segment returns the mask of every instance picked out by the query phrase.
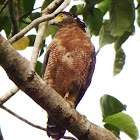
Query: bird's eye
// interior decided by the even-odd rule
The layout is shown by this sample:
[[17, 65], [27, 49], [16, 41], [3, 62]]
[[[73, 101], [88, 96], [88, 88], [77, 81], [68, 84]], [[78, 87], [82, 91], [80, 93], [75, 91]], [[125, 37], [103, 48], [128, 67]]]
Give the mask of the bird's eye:
[[60, 14], [59, 16], [62, 20], [64, 18], [64, 14]]

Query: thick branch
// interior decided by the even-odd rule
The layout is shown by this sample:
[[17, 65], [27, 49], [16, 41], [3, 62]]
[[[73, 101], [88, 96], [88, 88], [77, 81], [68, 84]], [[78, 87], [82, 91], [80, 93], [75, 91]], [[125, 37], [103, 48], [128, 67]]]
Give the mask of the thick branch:
[[0, 37], [0, 63], [7, 73], [10, 79], [22, 90], [30, 97], [39, 105], [45, 110], [54, 118], [58, 121], [67, 129], [77, 137], [78, 139], [83, 140], [116, 140], [117, 138], [109, 131], [93, 124], [87, 120], [87, 118], [79, 113], [73, 108], [58, 94], [43, 81], [35, 72], [30, 64], [30, 62], [23, 57], [14, 50], [8, 41], [6, 41], [1, 35]]
[[[31, 60], [30, 60], [34, 69], [36, 66], [37, 59], [41, 44], [42, 43], [45, 31], [47, 22], [46, 22], [39, 24], [39, 28], [37, 36], [35, 41], [34, 46], [31, 57]], [[45, 11], [47, 11], [41, 16], [45, 16], [48, 13], [50, 13], [56, 9], [57, 9], [55, 12], [56, 15], [56, 12], [59, 12], [65, 8], [66, 8], [66, 7], [70, 2], [70, 0], [65, 0], [63, 3], [63, 0], [54, 0], [51, 4], [47, 6]], [[4, 103], [10, 98], [17, 92], [18, 92], [19, 88], [16, 86], [14, 87], [4, 95], [0, 98], [0, 105]], [[15, 39], [14, 41], [15, 37], [19, 38], [27, 32], [24, 32], [28, 30], [23, 30], [20, 32], [8, 41], [12, 43], [16, 41]], [[12, 12], [15, 12], [11, 10], [13, 10], [13, 1], [10, 0], [9, 8], [10, 12], [14, 13]], [[13, 14], [15, 20], [15, 14]], [[61, 5], [59, 8], [58, 6], [61, 4]], [[12, 6], [11, 4], [12, 1]]]
[[[34, 69], [35, 69], [36, 64], [38, 56], [39, 51], [40, 49], [41, 43], [42, 43], [45, 31], [47, 22], [43, 22], [45, 23], [41, 23], [39, 27], [38, 33], [36, 38], [34, 46], [31, 57], [31, 60], [30, 60]], [[55, 0], [49, 5], [48, 5], [46, 9], [47, 9], [47, 12], [46, 12], [42, 15], [45, 16], [45, 14], [50, 13], [56, 9], [57, 9], [57, 12], [59, 12], [59, 11], [64, 9], [69, 4], [70, 0], [66, 0], [62, 3], [62, 1], [64, 0]], [[16, 85], [15, 87], [14, 87], [4, 95], [0, 98], [0, 105], [4, 103], [16, 93], [19, 89]], [[12, 20], [13, 19], [15, 19], [16, 18], [14, 13], [15, 11], [13, 9], [13, 1], [10, 0], [9, 9], [10, 13], [14, 15], [13, 16], [11, 15], [12, 16], [11, 19], [12, 21], [13, 21], [13, 25], [14, 24], [14, 20]], [[19, 36], [25, 35], [23, 34], [26, 33], [22, 31], [18, 33]], [[15, 40], [12, 42], [11, 40], [15, 37], [14, 35], [14, 37], [9, 40], [9, 42], [10, 40], [12, 44]], [[63, 4], [59, 7], [61, 8], [57, 7], [61, 4], [61, 3]], [[57, 4], [57, 5], [55, 4], [56, 2]], [[16, 36], [18, 37], [17, 35]]]

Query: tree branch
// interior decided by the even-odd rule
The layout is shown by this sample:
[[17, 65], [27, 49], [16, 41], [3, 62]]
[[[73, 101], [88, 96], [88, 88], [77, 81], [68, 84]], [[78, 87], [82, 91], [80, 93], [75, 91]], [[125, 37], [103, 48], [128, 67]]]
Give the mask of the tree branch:
[[[0, 105], [0, 109], [1, 108], [9, 113], [20, 120], [33, 127], [44, 131], [46, 132], [46, 128], [42, 127], [38, 125], [34, 124], [31, 122], [23, 118], [17, 114], [5, 107], [6, 106]], [[67, 139], [73, 140], [77, 140], [75, 138], [67, 136], [63, 136], [62, 138], [65, 139], [69, 140]], [[1, 140], [1, 136], [2, 136], [0, 132], [0, 140]]]
[[13, 0], [9, 0], [8, 3], [9, 17], [11, 22], [12, 28], [10, 37], [11, 36], [12, 36], [19, 32], [18, 20], [17, 19], [15, 11], [14, 2]]
[[42, 7], [38, 7], [36, 8], [31, 10], [25, 13], [19, 17], [19, 21], [20, 20], [25, 17], [32, 13], [34, 11], [41, 8]]
[[86, 117], [77, 112], [74, 108], [71, 107], [69, 103], [64, 100], [59, 94], [47, 85], [46, 84], [35, 72], [30, 63], [30, 62], [23, 57], [17, 52], [15, 51], [8, 41], [6, 41], [0, 34], [0, 63], [7, 73], [10, 79], [23, 91], [45, 110], [54, 118], [59, 122], [67, 129], [79, 139], [82, 140], [114, 140], [118, 139], [114, 136], [114, 134], [109, 131], [94, 124], [88, 121]]
[[47, 15], [43, 17], [40, 17], [34, 20], [27, 26], [22, 30], [11, 38], [9, 40], [10, 43], [12, 44], [19, 39], [25, 35], [23, 34], [25, 34], [37, 25], [42, 22], [49, 20], [55, 16], [55, 13], [54, 13]]
[[8, 3], [8, 0], [6, 0], [3, 4], [0, 9], [0, 14], [2, 12]]
[[15, 117], [24, 122], [33, 127], [41, 130], [46, 131], [46, 128], [44, 128], [35, 124], [34, 124], [23, 118], [18, 115], [7, 108], [5, 106], [1, 105], [0, 107]]
[[[39, 24], [39, 28], [38, 31], [37, 36], [34, 43], [34, 48], [32, 52], [31, 58], [31, 62], [34, 68], [35, 68], [39, 52], [43, 39], [44, 35], [46, 30], [47, 22], [44, 22]], [[43, 17], [48, 14], [52, 12], [54, 12], [55, 9], [56, 11], [55, 10], [55, 14], [57, 10], [58, 11], [62, 10], [67, 7], [68, 3], [69, 5], [70, 0], [65, 0], [63, 3], [63, 0], [54, 0], [53, 2], [48, 5], [46, 9], [48, 10], [44, 13], [43, 13], [42, 17]], [[56, 3], [58, 4], [53, 4]]]
[[19, 90], [20, 89], [16, 86], [14, 86], [11, 90], [4, 94], [0, 99], [0, 106], [3, 104], [14, 95], [15, 95], [15, 92], [16, 94]]
[[40, 23], [48, 20], [52, 19], [55, 15], [63, 10], [65, 5], [69, 4], [70, 0], [65, 0], [59, 8], [58, 8], [51, 14], [46, 15], [42, 17], [40, 17], [34, 20], [27, 26], [22, 30], [11, 38], [9, 40], [10, 43], [12, 44], [20, 38], [24, 36], [24, 34], [25, 34], [30, 30]]
[[[63, 0], [55, 0], [47, 6], [42, 12], [43, 14], [46, 14], [46, 15], [55, 11], [54, 10], [56, 10], [56, 7], [59, 7], [58, 12], [57, 13], [59, 13], [60, 11], [64, 10], [64, 8], [66, 8], [69, 4], [70, 3], [70, 0], [64, 0], [64, 3]], [[59, 7], [60, 4], [62, 3], [62, 5]], [[62, 2], [63, 2], [63, 3]]]
[[[33, 68], [35, 69], [36, 64], [40, 48], [44, 35], [46, 28], [47, 22], [43, 22], [45, 23], [41, 23], [39, 26], [38, 34], [37, 35], [34, 45], [30, 61], [31, 61]], [[64, 0], [54, 0], [51, 4], [47, 6], [47, 9], [46, 7], [47, 12], [46, 12], [41, 16], [45, 16], [48, 13], [50, 13], [56, 9], [57, 9], [55, 13], [60, 11], [61, 10], [62, 10], [69, 4], [70, 0], [65, 0], [63, 3], [61, 2]], [[0, 105], [4, 103], [16, 93], [19, 89], [16, 85], [15, 87], [14, 87], [4, 95], [0, 98]], [[13, 39], [17, 36], [19, 38], [21, 38], [19, 37], [25, 34], [23, 30], [20, 32], [8, 41], [11, 43], [11, 44], [17, 40], [15, 40]], [[59, 9], [58, 6], [62, 3], [62, 4]], [[56, 3], [58, 4], [55, 4]]]

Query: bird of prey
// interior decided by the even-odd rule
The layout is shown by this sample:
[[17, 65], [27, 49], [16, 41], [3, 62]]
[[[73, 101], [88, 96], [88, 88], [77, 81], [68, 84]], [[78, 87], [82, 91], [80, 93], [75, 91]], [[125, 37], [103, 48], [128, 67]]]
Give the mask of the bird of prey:
[[[60, 13], [56, 15], [54, 19], [50, 20], [49, 23], [51, 25], [56, 25], [59, 29], [47, 49], [44, 59], [42, 71], [43, 77], [45, 82], [59, 94], [64, 98], [75, 108], [79, 102], [82, 98], [88, 87], [89, 87], [95, 66], [95, 50], [93, 45], [90, 40], [90, 39], [86, 34], [85, 28], [85, 24], [76, 16], [73, 14], [66, 12], [60, 12]], [[50, 138], [50, 136], [54, 139], [58, 140], [63, 137], [66, 130], [63, 126], [56, 121], [50, 116], [48, 118], [47, 129], [47, 133]]]

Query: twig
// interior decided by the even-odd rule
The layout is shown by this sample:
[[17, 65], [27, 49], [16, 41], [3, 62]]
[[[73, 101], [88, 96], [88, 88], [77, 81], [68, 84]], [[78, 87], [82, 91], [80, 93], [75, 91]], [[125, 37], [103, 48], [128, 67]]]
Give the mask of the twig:
[[52, 13], [55, 9], [56, 11], [56, 7], [57, 7], [64, 1], [62, 0], [55, 0], [49, 4], [42, 12], [43, 14], [47, 14]]
[[[32, 123], [25, 119], [21, 117], [12, 111], [5, 107], [6, 106], [1, 105], [1, 108], [9, 113], [20, 120], [26, 123], [31, 126], [41, 130], [46, 131], [46, 128], [40, 126]], [[75, 138], [67, 136], [64, 136], [62, 137], [63, 139], [76, 140]], [[1, 138], [2, 137], [1, 130], [0, 131], [0, 139], [0, 140], [4, 140], [2, 139]]]
[[[46, 22], [40, 23], [39, 26], [38, 32], [35, 40], [33, 49], [31, 57], [31, 63], [34, 68], [35, 68], [39, 52], [43, 39], [45, 32], [47, 24], [47, 20]], [[56, 1], [56, 0], [53, 1], [53, 2], [48, 5], [46, 9], [50, 9], [48, 11], [48, 13], [43, 13], [42, 16], [43, 17], [48, 14], [51, 13], [52, 9], [57, 8], [56, 5], [53, 7], [50, 5]], [[59, 6], [61, 4], [62, 0], [59, 0]]]
[[2, 110], [3, 109], [15, 117], [24, 122], [31, 126], [41, 130], [46, 131], [46, 128], [44, 128], [38, 125], [34, 124], [23, 118], [18, 115], [7, 108], [5, 106], [1, 105]]
[[1, 128], [0, 131], [0, 140], [4, 140], [2, 135]]
[[8, 99], [10, 99], [13, 95], [19, 91], [19, 88], [16, 86], [14, 86], [11, 90], [4, 94], [0, 99], [0, 105], [4, 104]]
[[12, 26], [12, 29], [10, 37], [11, 36], [12, 36], [18, 33], [19, 31], [18, 21], [15, 13], [14, 1], [13, 0], [9, 0], [8, 5], [9, 15]]
[[8, 0], [6, 0], [3, 4], [1, 8], [0, 9], [0, 14], [2, 12], [8, 3]]
[[19, 17], [19, 21], [20, 20], [25, 17], [27, 16], [35, 10], [40, 9], [42, 7], [38, 7], [36, 8], [31, 10], [25, 13]]
[[53, 13], [48, 15], [47, 15], [43, 17], [40, 17], [34, 20], [27, 26], [22, 30], [11, 38], [9, 40], [10, 43], [12, 44], [19, 39], [25, 35], [23, 34], [25, 34], [33, 28], [40, 23], [48, 20], [54, 17], [55, 15], [55, 13]]
[[20, 38], [24, 36], [24, 34], [25, 34], [30, 30], [40, 23], [51, 19], [58, 13], [62, 11], [64, 8], [64, 6], [67, 6], [70, 2], [70, 0], [66, 0], [61, 4], [63, 5], [59, 5], [61, 6], [57, 8], [59, 9], [57, 9], [51, 14], [46, 15], [42, 17], [40, 17], [34, 20], [27, 26], [25, 28], [15, 35], [10, 39], [9, 40], [10, 43], [12, 44]]
[[[30, 60], [33, 67], [35, 68], [39, 52], [43, 39], [45, 32], [47, 24], [47, 22], [42, 22], [44, 23], [39, 24], [39, 28], [37, 36], [34, 43], [34, 46], [31, 57], [31, 60]], [[47, 9], [47, 12], [44, 12], [42, 16], [42, 17], [46, 16], [46, 14], [50, 13], [56, 9], [57, 8], [59, 9], [61, 10], [65, 8], [67, 8], [65, 7], [69, 4], [70, 0], [66, 0], [62, 3], [62, 1], [64, 0], [55, 0], [50, 4], [48, 5], [46, 9]], [[63, 5], [59, 6], [60, 4], [63, 3], [61, 4]], [[56, 3], [58, 4], [53, 4]], [[58, 6], [60, 7], [58, 8], [58, 7]]]

